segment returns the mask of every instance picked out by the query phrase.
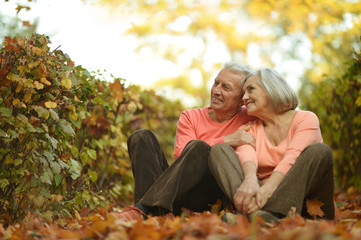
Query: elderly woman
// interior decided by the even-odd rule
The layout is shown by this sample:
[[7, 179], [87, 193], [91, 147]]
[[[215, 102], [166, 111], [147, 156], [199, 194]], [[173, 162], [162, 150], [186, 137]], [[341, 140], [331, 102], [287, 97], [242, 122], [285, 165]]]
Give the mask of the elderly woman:
[[246, 78], [243, 84], [243, 102], [246, 107], [248, 115], [254, 116], [259, 119], [249, 123], [250, 127], [249, 131], [255, 138], [256, 146], [244, 145], [237, 147], [236, 151], [224, 144], [218, 144], [212, 148], [209, 159], [210, 169], [225, 194], [232, 200], [238, 212], [249, 215], [254, 214], [259, 215], [267, 221], [276, 220], [286, 216], [293, 206], [296, 212], [305, 217], [312, 217], [307, 213], [306, 200], [317, 199], [324, 204], [320, 207], [324, 211], [323, 219], [333, 219], [335, 214], [333, 195], [334, 186], [333, 177], [333, 158], [331, 149], [323, 143], [318, 119], [316, 115], [309, 111], [295, 110], [298, 104], [297, 96], [280, 74], [274, 70], [266, 68], [260, 70]]

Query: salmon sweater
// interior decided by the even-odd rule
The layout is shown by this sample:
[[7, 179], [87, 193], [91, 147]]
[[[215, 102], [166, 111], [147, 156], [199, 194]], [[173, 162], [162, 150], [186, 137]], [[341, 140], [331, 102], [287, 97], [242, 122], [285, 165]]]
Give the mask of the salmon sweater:
[[208, 113], [209, 107], [203, 107], [205, 108], [190, 109], [183, 111], [178, 121], [177, 126], [177, 130], [175, 138], [175, 143], [174, 158], [177, 159], [180, 155], [187, 143], [193, 140], [199, 139], [204, 141], [211, 146], [213, 146], [218, 143], [224, 143], [224, 137], [234, 132], [240, 127], [250, 121], [255, 119], [254, 117], [248, 116], [245, 108], [243, 106], [237, 114], [230, 119], [222, 123], [215, 122], [209, 117]]
[[256, 144], [256, 149], [249, 145], [244, 145], [237, 147], [236, 152], [239, 157], [241, 164], [247, 161], [253, 161], [257, 167], [257, 175], [258, 179], [264, 182], [269, 178], [273, 171], [277, 171], [286, 174], [293, 165], [302, 151], [308, 146], [313, 143], [321, 142], [323, 141], [317, 116], [313, 113], [309, 111], [296, 111], [289, 128], [286, 137], [279, 145], [275, 146], [270, 143], [265, 134], [263, 123], [261, 120], [257, 119], [249, 123], [251, 127], [248, 132], [254, 136]]

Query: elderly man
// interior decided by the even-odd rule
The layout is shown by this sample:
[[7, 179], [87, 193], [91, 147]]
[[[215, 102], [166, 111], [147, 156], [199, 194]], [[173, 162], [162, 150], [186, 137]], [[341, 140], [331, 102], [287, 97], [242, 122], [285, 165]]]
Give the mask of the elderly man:
[[235, 148], [243, 144], [254, 144], [253, 136], [247, 132], [248, 127], [239, 128], [254, 118], [247, 115], [246, 110], [242, 105], [242, 81], [253, 72], [249, 66], [233, 62], [227, 62], [223, 67], [215, 79], [211, 91], [210, 107], [184, 110], [179, 119], [175, 138], [174, 163], [169, 166], [158, 141], [151, 131], [144, 129], [137, 130], [128, 138], [128, 149], [135, 183], [134, 196], [135, 204], [116, 215], [128, 221], [149, 215], [162, 215], [168, 213], [179, 215], [183, 208], [199, 212], [209, 210], [211, 204], [215, 203], [219, 199], [227, 199], [209, 170], [208, 161], [211, 148], [218, 143], [225, 143]]

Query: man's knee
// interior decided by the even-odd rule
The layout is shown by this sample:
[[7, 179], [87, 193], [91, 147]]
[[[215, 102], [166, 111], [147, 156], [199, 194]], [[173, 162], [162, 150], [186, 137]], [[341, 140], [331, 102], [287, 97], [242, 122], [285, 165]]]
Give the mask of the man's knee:
[[127, 139], [128, 145], [132, 143], [135, 143], [139, 142], [144, 139], [150, 136], [152, 136], [154, 135], [150, 130], [146, 129], [136, 129], [138, 130], [134, 131], [128, 139], [128, 141]]
[[205, 151], [203, 150], [209, 151], [210, 147], [210, 145], [204, 141], [202, 140], [196, 139], [198, 140], [193, 140], [189, 142], [186, 146], [186, 148], [190, 148], [194, 151]]
[[187, 144], [182, 153], [183, 157], [192, 161], [197, 160], [195, 159], [203, 160], [207, 161], [209, 154], [210, 148], [211, 148], [209, 144], [202, 140], [192, 140]]

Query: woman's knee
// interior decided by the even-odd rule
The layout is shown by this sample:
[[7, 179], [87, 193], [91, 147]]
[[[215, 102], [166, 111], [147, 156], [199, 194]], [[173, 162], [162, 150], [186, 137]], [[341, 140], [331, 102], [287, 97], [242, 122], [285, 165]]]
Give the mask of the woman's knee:
[[312, 154], [312, 155], [316, 161], [320, 161], [324, 164], [325, 164], [333, 166], [333, 154], [331, 148], [327, 145], [323, 143], [316, 143], [309, 145], [305, 150], [309, 153], [307, 154]]
[[230, 154], [230, 152], [233, 156], [235, 153], [232, 147], [229, 145], [225, 143], [218, 143], [211, 148], [210, 153], [209, 162], [212, 163], [214, 162], [218, 163], [220, 162], [219, 159], [226, 159], [225, 155], [226, 156]]
[[[224, 143], [219, 143], [217, 144], [216, 144], [212, 147], [210, 151], [210, 155], [215, 156], [220, 156], [218, 155], [223, 154], [231, 149], [231, 148], [228, 144]], [[233, 148], [232, 151], [234, 151]]]
[[211, 151], [216, 152], [222, 152], [227, 151], [224, 149], [228, 149], [231, 148], [230, 145], [229, 145], [225, 143], [217, 143], [219, 144], [215, 144], [212, 148]]

